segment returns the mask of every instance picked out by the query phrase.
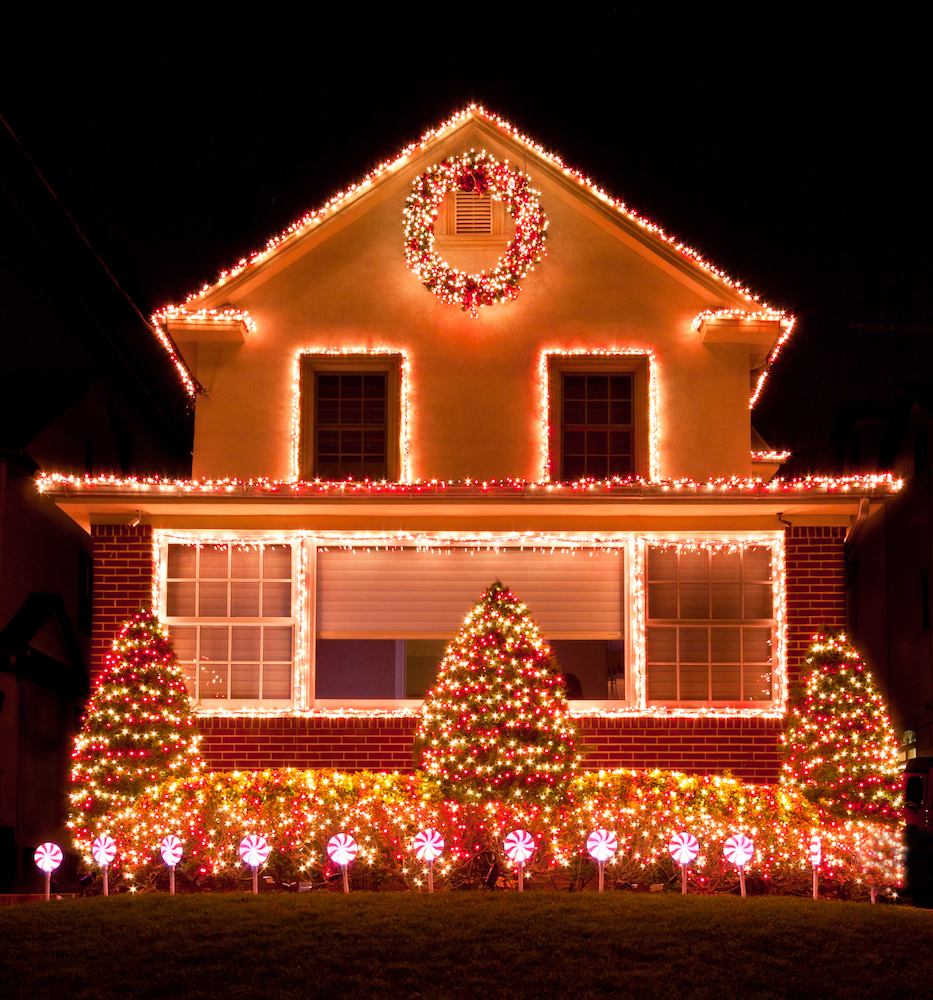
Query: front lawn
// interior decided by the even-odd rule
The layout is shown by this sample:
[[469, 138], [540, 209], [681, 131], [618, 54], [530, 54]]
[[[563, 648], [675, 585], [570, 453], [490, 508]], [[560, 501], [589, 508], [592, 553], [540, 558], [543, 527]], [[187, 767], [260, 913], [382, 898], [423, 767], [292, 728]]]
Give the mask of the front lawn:
[[468, 998], [657, 997], [769, 1000], [773, 998], [881, 998], [895, 1000], [931, 996], [933, 913], [906, 907], [787, 898], [683, 897], [678, 894], [461, 892], [434, 895], [374, 893], [249, 894], [131, 895], [29, 904], [0, 911], [0, 995], [9, 1000], [172, 997], [263, 1000], [267, 998], [406, 997]]

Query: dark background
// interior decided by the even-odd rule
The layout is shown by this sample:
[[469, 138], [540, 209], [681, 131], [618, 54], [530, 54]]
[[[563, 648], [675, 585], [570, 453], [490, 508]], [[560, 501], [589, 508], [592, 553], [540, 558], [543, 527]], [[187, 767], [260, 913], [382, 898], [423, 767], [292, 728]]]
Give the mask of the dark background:
[[[145, 315], [192, 292], [296, 219], [471, 101], [481, 102], [760, 294], [766, 302], [798, 315], [797, 327], [767, 383], [753, 420], [771, 445], [795, 450], [788, 474], [843, 471], [843, 439], [854, 418], [897, 412], [930, 381], [933, 333], [930, 304], [930, 81], [924, 21], [907, 8], [866, 15], [828, 7], [818, 16], [776, 5], [748, 20], [748, 9], [709, 7], [687, 14], [666, 5], [568, 8], [549, 16], [539, 7], [343, 9], [286, 14], [283, 7], [117, 8], [106, 16], [78, 4], [67, 12], [38, 9], [5, 17], [5, 51], [0, 72], [0, 113], [117, 280]], [[5, 334], [6, 368], [15, 367], [16, 347]]]

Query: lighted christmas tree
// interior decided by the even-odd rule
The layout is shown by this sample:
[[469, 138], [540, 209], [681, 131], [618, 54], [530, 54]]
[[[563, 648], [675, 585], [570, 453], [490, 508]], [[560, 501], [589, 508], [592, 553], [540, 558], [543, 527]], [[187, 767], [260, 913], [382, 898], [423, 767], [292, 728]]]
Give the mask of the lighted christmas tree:
[[188, 779], [201, 768], [187, 688], [165, 628], [149, 610], [142, 609], [124, 624], [107, 659], [107, 666], [88, 704], [85, 719], [74, 743], [69, 822], [77, 846], [86, 853], [96, 835], [131, 820], [134, 803], [143, 795], [169, 779]]
[[471, 611], [456, 638], [449, 644], [435, 686], [426, 698], [415, 742], [416, 765], [435, 778], [447, 797], [473, 802], [495, 799], [544, 808], [561, 802], [579, 765], [580, 753], [575, 744], [576, 727], [570, 716], [562, 683], [552, 664], [551, 652], [523, 605], [497, 580]]
[[892, 820], [897, 819], [901, 780], [896, 741], [884, 703], [856, 650], [847, 642], [845, 636], [818, 636], [811, 647], [806, 662], [805, 689], [794, 702], [786, 731], [782, 737], [784, 756], [781, 782], [796, 789], [830, 815], [842, 818]]

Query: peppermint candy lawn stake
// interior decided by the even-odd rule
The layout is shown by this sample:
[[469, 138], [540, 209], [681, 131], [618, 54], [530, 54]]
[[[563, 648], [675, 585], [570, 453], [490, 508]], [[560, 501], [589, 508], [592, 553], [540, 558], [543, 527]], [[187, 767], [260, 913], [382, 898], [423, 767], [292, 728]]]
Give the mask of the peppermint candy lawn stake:
[[669, 844], [669, 852], [676, 863], [681, 867], [682, 875], [682, 893], [687, 894], [687, 867], [698, 855], [698, 843], [695, 837], [688, 833], [675, 834]]
[[724, 846], [724, 855], [727, 861], [738, 868], [742, 898], [746, 897], [746, 890], [744, 872], [744, 867], [754, 854], [754, 844], [750, 839], [740, 833], [728, 838]]
[[428, 878], [429, 892], [433, 893], [434, 889], [433, 880], [433, 862], [443, 851], [445, 844], [443, 837], [435, 830], [427, 829], [418, 833], [414, 840], [414, 848], [417, 858], [428, 863]]
[[600, 829], [591, 833], [587, 841], [587, 851], [598, 863], [598, 891], [602, 892], [604, 888], [604, 865], [616, 852], [618, 845], [616, 835], [610, 831]]
[[249, 835], [244, 837], [239, 846], [239, 851], [241, 858], [245, 864], [252, 868], [252, 877], [253, 893], [258, 894], [258, 868], [265, 863], [271, 851], [269, 844], [262, 835]]
[[[543, 256], [547, 222], [535, 191], [530, 185], [527, 177], [504, 162], [498, 161], [484, 150], [479, 153], [472, 151], [433, 167], [416, 179], [404, 211], [406, 265], [415, 273], [425, 286], [445, 303], [458, 305], [476, 319], [479, 307], [514, 300], [520, 292], [520, 282]], [[441, 204], [447, 194], [458, 190], [504, 202], [515, 221], [515, 233], [502, 256], [492, 268], [475, 274], [468, 274], [451, 267], [442, 259], [435, 246], [435, 224]]]
[[518, 891], [523, 892], [523, 872], [524, 862], [528, 860], [534, 852], [535, 846], [534, 841], [530, 834], [525, 831], [517, 830], [507, 836], [504, 843], [505, 852], [511, 861], [518, 865]]
[[818, 899], [818, 871], [821, 860], [821, 840], [819, 836], [815, 834], [811, 837], [809, 850], [810, 858], [813, 869], [813, 888], [812, 892], [814, 900]]
[[354, 860], [358, 852], [358, 844], [350, 834], [338, 833], [329, 840], [327, 847], [327, 853], [331, 860], [342, 868], [343, 888], [345, 893], [349, 892], [347, 869], [348, 864]]
[[182, 855], [182, 845], [178, 837], [172, 835], [168, 835], [160, 842], [160, 850], [163, 861], [169, 869], [170, 879], [170, 894], [175, 895], [175, 868]]
[[109, 896], [108, 873], [108, 866], [114, 859], [116, 855], [116, 846], [114, 841], [108, 834], [102, 834], [94, 840], [92, 847], [92, 854], [96, 862], [102, 867], [103, 875], [103, 896]]
[[34, 854], [34, 859], [37, 866], [45, 875], [45, 900], [50, 901], [50, 882], [51, 872], [60, 866], [63, 859], [63, 852], [59, 846], [48, 841], [37, 848]]

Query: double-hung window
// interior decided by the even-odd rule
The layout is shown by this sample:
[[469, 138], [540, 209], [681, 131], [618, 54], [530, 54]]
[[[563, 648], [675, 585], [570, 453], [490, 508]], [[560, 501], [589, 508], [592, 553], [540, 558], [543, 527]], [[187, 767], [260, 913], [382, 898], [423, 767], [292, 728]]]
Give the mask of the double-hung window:
[[554, 355], [548, 358], [549, 428], [549, 476], [559, 481], [637, 476], [647, 476], [649, 472], [648, 411], [648, 357], [639, 355]]
[[646, 556], [647, 611], [646, 634], [647, 699], [649, 704], [686, 705], [717, 704], [739, 705], [774, 701], [774, 656], [777, 633], [774, 597], [773, 547], [766, 545], [711, 546], [672, 544], [648, 544]]
[[399, 355], [339, 354], [304, 354], [300, 361], [301, 422], [299, 461], [301, 478], [333, 481], [398, 480], [400, 472], [400, 394], [401, 360]]
[[251, 544], [235, 542], [169, 543], [163, 547], [163, 611], [192, 699], [202, 705], [273, 705], [288, 708], [294, 701], [293, 663], [296, 636], [294, 555], [292, 544]]

